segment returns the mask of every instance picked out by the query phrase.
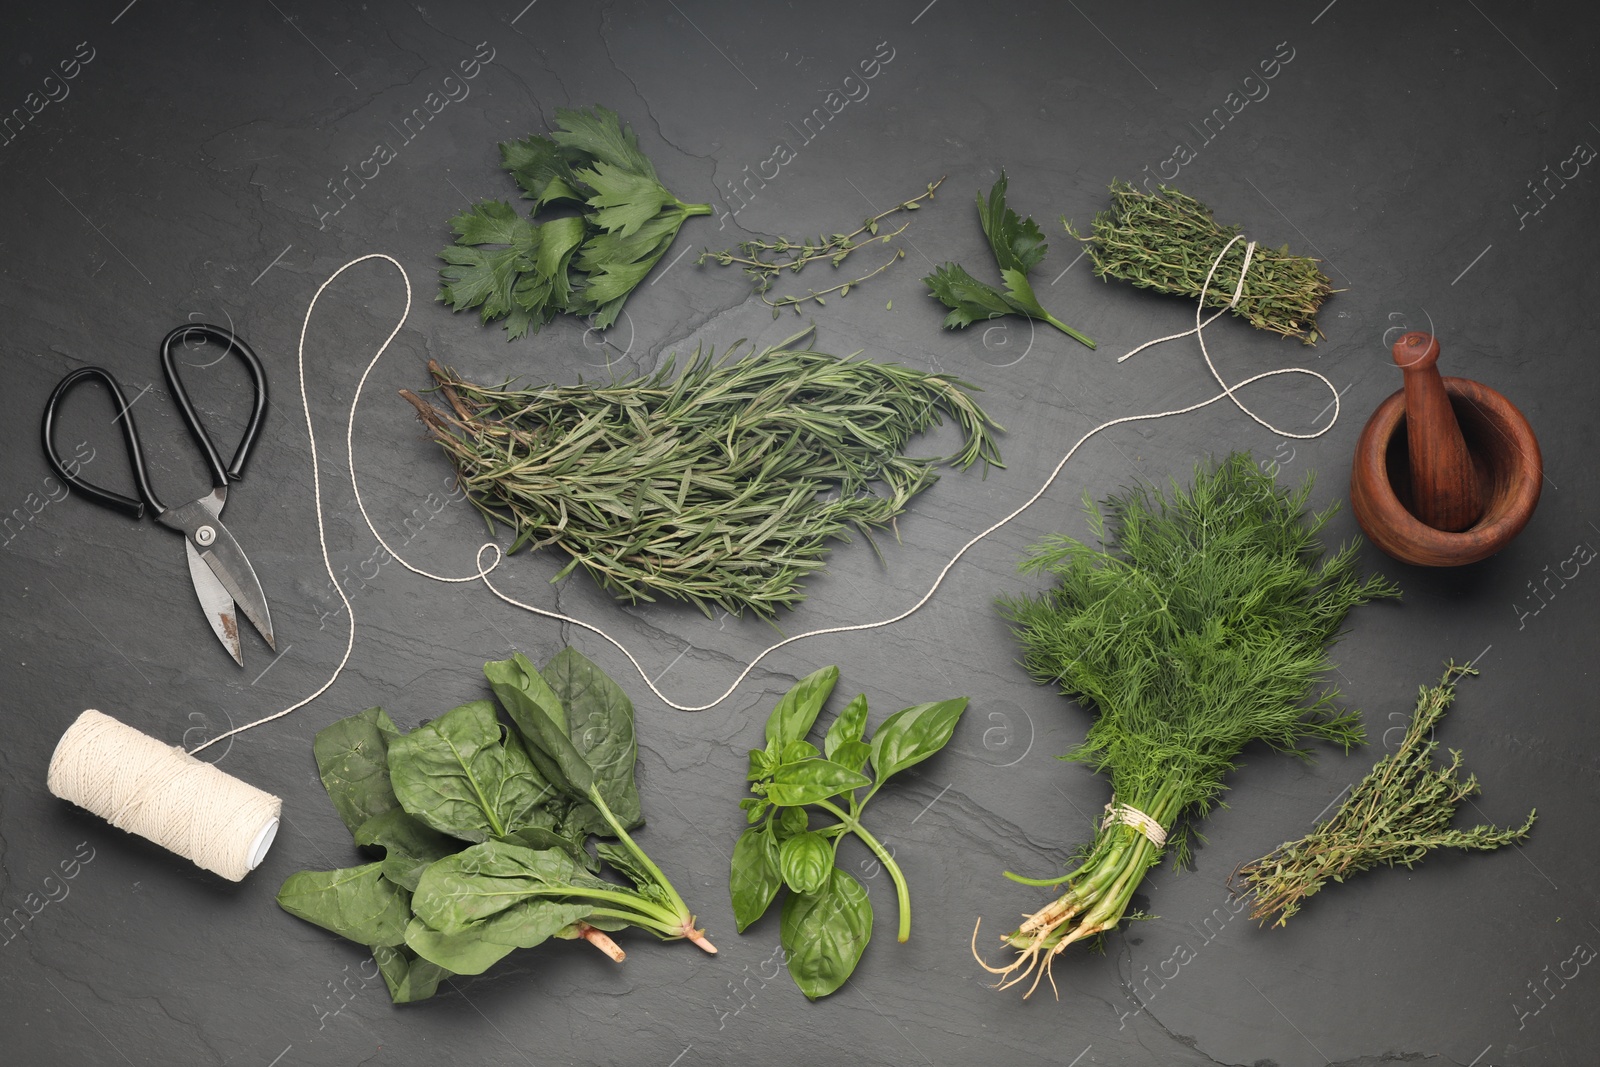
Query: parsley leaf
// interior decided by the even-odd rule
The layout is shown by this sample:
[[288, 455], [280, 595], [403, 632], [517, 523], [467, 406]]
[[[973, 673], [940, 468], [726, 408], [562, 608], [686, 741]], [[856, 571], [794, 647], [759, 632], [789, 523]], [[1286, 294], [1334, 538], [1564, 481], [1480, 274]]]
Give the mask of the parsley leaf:
[[1011, 313], [1047, 322], [1093, 350], [1095, 342], [1047, 312], [1038, 301], [1027, 275], [1044, 258], [1049, 248], [1032, 217], [1022, 218], [1005, 203], [1009, 180], [1003, 171], [986, 198], [981, 192], [977, 198], [978, 216], [1005, 285], [1003, 292], [975, 278], [956, 263], [946, 263], [923, 279], [932, 294], [952, 310], [942, 323], [947, 329], [963, 328], [975, 322]]

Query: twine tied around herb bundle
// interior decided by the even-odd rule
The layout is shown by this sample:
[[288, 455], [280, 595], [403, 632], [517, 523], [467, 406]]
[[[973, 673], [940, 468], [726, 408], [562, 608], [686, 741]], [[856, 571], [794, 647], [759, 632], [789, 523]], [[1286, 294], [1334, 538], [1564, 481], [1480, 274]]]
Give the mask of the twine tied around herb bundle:
[[1119, 824], [1131, 826], [1148, 839], [1157, 850], [1163, 849], [1167, 841], [1167, 834], [1158, 821], [1142, 811], [1129, 805], [1117, 803], [1114, 794], [1112, 800], [1106, 804], [1104, 810], [1106, 814], [1100, 825], [1102, 831]]

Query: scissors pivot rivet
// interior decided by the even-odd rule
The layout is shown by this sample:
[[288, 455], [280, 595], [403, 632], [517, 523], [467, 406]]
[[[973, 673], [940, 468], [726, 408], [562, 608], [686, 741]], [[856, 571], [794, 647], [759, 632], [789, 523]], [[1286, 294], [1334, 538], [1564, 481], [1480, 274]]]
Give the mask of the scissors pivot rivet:
[[202, 526], [195, 532], [195, 539], [198, 544], [202, 546], [209, 546], [215, 541], [216, 533], [212, 527], [208, 526]]

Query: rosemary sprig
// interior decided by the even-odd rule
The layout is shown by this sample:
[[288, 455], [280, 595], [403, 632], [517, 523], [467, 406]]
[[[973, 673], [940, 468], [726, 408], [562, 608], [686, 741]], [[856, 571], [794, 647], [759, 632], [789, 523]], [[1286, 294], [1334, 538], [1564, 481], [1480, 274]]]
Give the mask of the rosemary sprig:
[[1536, 808], [1519, 828], [1505, 829], [1482, 823], [1464, 831], [1449, 828], [1460, 802], [1481, 791], [1474, 774], [1460, 779], [1461, 753], [1450, 749], [1451, 762], [1440, 765], [1431, 758], [1439, 743], [1431, 734], [1453, 700], [1458, 676], [1479, 673], [1475, 669], [1450, 663], [1437, 687], [1420, 689], [1412, 720], [1398, 749], [1378, 762], [1332, 817], [1301, 839], [1286, 843], [1235, 873], [1255, 897], [1251, 918], [1263, 921], [1276, 915], [1274, 926], [1284, 926], [1307, 899], [1331, 880], [1337, 882], [1381, 864], [1411, 867], [1433, 849], [1491, 850], [1524, 840], [1536, 818]]
[[853, 252], [875, 243], [887, 244], [909, 226], [909, 221], [888, 232], [880, 233], [880, 222], [898, 212], [919, 210], [923, 201], [930, 200], [945, 178], [927, 184], [925, 192], [866, 219], [854, 231], [794, 241], [783, 235], [772, 241], [753, 240], [740, 243], [737, 248], [718, 251], [704, 249], [696, 261], [702, 265], [709, 259], [720, 265], [740, 265], [755, 281], [757, 293], [774, 312], [774, 319], [782, 308], [791, 306], [798, 315], [802, 305], [811, 301], [825, 307], [825, 296], [836, 292], [844, 298], [854, 286], [884, 272], [905, 255], [901, 249], [886, 263], [869, 273], [821, 290], [810, 290], [803, 296], [793, 295], [771, 300], [765, 296], [783, 272], [797, 273], [811, 263], [826, 259], [838, 269]]
[[[1069, 235], [1085, 243], [1097, 277], [1125, 280], [1137, 286], [1193, 299], [1199, 297], [1214, 259], [1242, 228], [1218, 225], [1209, 206], [1164, 184], [1159, 195], [1142, 192], [1127, 181], [1114, 180], [1111, 185], [1112, 209], [1095, 215], [1091, 236], [1083, 237], [1066, 218], [1061, 219]], [[1324, 300], [1335, 290], [1312, 258], [1290, 255], [1286, 246], [1278, 250], [1256, 247], [1239, 302], [1232, 311], [1254, 326], [1311, 344], [1324, 335], [1314, 318]], [[1239, 241], [1223, 256], [1205, 296], [1206, 306], [1225, 307], [1230, 303], [1244, 259], [1245, 244]]]
[[[671, 359], [654, 375], [607, 385], [554, 386], [537, 390], [481, 387], [430, 361], [429, 370], [451, 410], [445, 411], [402, 391], [451, 460], [471, 498], [490, 524], [504, 523], [516, 531], [512, 547], [556, 545], [572, 556], [555, 581], [580, 566], [616, 597], [632, 602], [669, 598], [739, 614], [745, 607], [767, 617], [804, 599], [798, 581], [823, 565], [831, 539], [848, 540], [852, 526], [868, 537], [903, 512], [914, 496], [937, 481], [936, 465], [1001, 465], [994, 432], [1002, 429], [977, 406], [966, 382], [913, 369], [838, 357], [800, 346], [810, 329], [738, 360], [698, 349], [679, 375]], [[950, 458], [915, 458], [899, 454], [915, 434], [940, 424], [947, 415], [960, 427], [964, 445]]]

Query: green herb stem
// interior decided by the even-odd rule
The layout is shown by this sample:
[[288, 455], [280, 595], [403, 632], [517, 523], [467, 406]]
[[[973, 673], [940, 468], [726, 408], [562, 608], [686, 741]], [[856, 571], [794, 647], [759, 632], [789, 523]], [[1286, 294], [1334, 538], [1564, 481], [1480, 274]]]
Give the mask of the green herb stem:
[[911, 925], [911, 908], [908, 884], [900, 868], [886, 848], [856, 819], [826, 799], [815, 804], [839, 819], [841, 824], [858, 837], [875, 855], [891, 876], [896, 891], [898, 914], [897, 940], [902, 943], [909, 940]]

